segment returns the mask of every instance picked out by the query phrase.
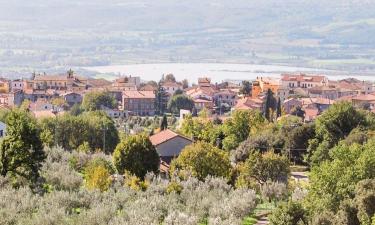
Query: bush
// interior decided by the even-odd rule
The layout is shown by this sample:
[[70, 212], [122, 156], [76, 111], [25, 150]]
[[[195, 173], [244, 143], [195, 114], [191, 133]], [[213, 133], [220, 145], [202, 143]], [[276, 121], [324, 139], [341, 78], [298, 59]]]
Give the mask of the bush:
[[307, 225], [307, 219], [305, 211], [300, 203], [290, 201], [286, 203], [282, 203], [279, 207], [275, 209], [269, 217], [270, 225], [301, 225], [305, 224]]

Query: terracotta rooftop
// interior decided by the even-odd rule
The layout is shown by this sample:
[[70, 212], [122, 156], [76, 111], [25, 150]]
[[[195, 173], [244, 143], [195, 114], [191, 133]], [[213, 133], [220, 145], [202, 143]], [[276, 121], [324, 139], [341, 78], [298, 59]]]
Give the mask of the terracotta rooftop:
[[178, 82], [165, 82], [161, 85], [164, 87], [182, 87], [182, 85], [177, 83]]
[[359, 95], [352, 97], [353, 100], [366, 101], [375, 101], [375, 95], [369, 94], [365, 95]]
[[124, 91], [123, 93], [123, 97], [126, 98], [134, 98], [138, 99], [142, 98], [151, 99], [155, 98], [155, 93], [152, 91], [136, 91], [130, 90], [132, 91]]
[[139, 90], [142, 91], [156, 91], [157, 89], [157, 88], [149, 84], [146, 85], [142, 87], [141, 86]]
[[282, 76], [281, 80], [284, 81], [292, 81], [309, 82], [320, 82], [324, 81], [325, 77], [326, 76], [320, 75], [314, 75], [296, 74], [283, 74], [280, 76]]
[[167, 129], [165, 130], [160, 132], [149, 137], [150, 140], [153, 145], [156, 146], [161, 144], [178, 136], [184, 138], [188, 140], [190, 140], [190, 139], [181, 135], [180, 135], [169, 129]]

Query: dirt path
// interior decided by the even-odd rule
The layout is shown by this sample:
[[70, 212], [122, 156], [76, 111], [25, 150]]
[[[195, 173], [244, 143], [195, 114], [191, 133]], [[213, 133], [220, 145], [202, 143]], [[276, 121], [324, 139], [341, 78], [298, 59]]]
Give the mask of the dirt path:
[[262, 217], [262, 219], [261, 217], [255, 225], [262, 225], [269, 224], [268, 218], [266, 217]]

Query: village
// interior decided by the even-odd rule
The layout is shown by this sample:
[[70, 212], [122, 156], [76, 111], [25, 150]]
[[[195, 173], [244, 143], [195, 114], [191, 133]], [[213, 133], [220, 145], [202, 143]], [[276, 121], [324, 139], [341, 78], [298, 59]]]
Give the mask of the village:
[[[153, 82], [143, 82], [141, 77], [131, 76], [120, 77], [112, 82], [104, 79], [94, 79], [78, 76], [71, 70], [64, 75], [33, 74], [30, 79], [23, 79], [9, 80], [2, 78], [0, 82], [0, 108], [11, 108], [15, 106], [19, 106], [26, 100], [29, 110], [37, 117], [53, 117], [57, 113], [62, 114], [76, 104], [81, 104], [85, 94], [92, 92], [106, 92], [113, 96], [117, 102], [116, 108], [102, 108], [111, 118], [122, 118], [130, 115], [139, 116], [153, 116], [159, 113], [156, 106], [161, 100], [166, 105], [170, 98], [176, 93], [183, 94], [190, 98], [194, 103], [193, 111], [198, 112], [206, 108], [213, 115], [226, 117], [229, 112], [234, 110], [255, 109], [264, 112], [267, 91], [271, 90], [275, 99], [279, 101], [284, 115], [298, 113], [297, 110], [302, 110], [304, 122], [312, 121], [336, 101], [349, 101], [356, 107], [360, 107], [369, 110], [375, 110], [374, 83], [353, 78], [338, 80], [329, 80], [325, 75], [305, 74], [281, 74], [280, 78], [260, 77], [253, 81], [212, 83], [210, 77], [203, 77], [198, 79], [197, 83], [189, 86], [187, 82], [178, 82], [171, 74], [166, 76], [172, 78]], [[56, 99], [62, 100], [64, 107], [54, 104]], [[160, 91], [166, 93], [160, 98], [156, 97]]]

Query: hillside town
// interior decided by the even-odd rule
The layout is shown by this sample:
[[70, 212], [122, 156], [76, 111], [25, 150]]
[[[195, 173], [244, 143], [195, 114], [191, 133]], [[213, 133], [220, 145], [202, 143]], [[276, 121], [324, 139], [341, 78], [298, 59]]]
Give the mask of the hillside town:
[[[210, 77], [204, 76], [195, 81], [179, 80], [172, 74], [161, 75], [161, 80], [146, 81], [138, 76], [121, 76], [112, 81], [81, 76], [70, 70], [65, 74], [55, 75], [33, 73], [30, 79], [0, 80], [0, 213], [8, 224], [21, 224], [25, 221], [33, 221], [32, 224], [64, 224], [70, 220], [74, 224], [132, 224], [245, 225], [332, 225], [337, 224], [358, 225], [375, 223], [375, 209], [372, 204], [375, 197], [375, 138], [375, 92], [373, 83], [353, 78], [333, 80], [322, 74], [285, 73], [277, 77], [260, 76], [253, 80], [213, 82]], [[348, 217], [360, 222], [341, 222]]]
[[[213, 83], [209, 77], [199, 78], [196, 84], [189, 85], [178, 81], [171, 74], [159, 81], [149, 82], [143, 82], [142, 77], [130, 76], [119, 77], [113, 81], [89, 78], [77, 75], [71, 70], [65, 74], [61, 75], [33, 74], [30, 79], [22, 79], [8, 80], [1, 77], [0, 84], [0, 108], [10, 108], [14, 106], [19, 106], [26, 100], [31, 112], [37, 117], [53, 116], [57, 113], [63, 113], [76, 104], [81, 104], [85, 94], [92, 92], [107, 92], [117, 100], [116, 108], [102, 108], [111, 118], [121, 118], [129, 115], [142, 116], [153, 116], [158, 114], [156, 106], [161, 100], [165, 106], [175, 93], [183, 94], [190, 98], [194, 104], [192, 111], [198, 112], [204, 109], [208, 110], [212, 115], [227, 116], [232, 110], [256, 109], [264, 112], [267, 93], [270, 89], [276, 101], [280, 101], [283, 115], [295, 114], [297, 108], [303, 112], [303, 118], [305, 122], [312, 121], [336, 101], [349, 101], [356, 107], [364, 108], [371, 111], [375, 109], [374, 83], [351, 78], [340, 80], [329, 80], [325, 75], [307, 74], [281, 74], [279, 78], [269, 77], [259, 77], [255, 80], [239, 82], [225, 81], [221, 83]], [[59, 106], [53, 104], [55, 99], [62, 99], [65, 104]], [[162, 99], [158, 98], [158, 92], [166, 93]]]

